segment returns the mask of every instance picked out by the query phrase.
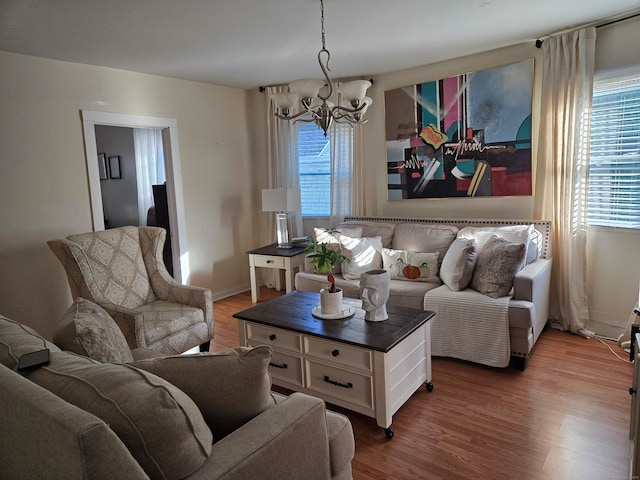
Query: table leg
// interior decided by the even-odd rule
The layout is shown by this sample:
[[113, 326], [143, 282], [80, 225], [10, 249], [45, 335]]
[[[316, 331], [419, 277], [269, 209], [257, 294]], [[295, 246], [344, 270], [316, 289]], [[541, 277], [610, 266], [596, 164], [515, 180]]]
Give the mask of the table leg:
[[256, 271], [256, 267], [252, 265], [250, 267], [250, 277], [252, 302], [257, 303], [259, 299], [259, 289], [257, 284]]
[[294, 283], [294, 270], [290, 269], [286, 269], [285, 272], [286, 289], [286, 293], [288, 293], [292, 292]]

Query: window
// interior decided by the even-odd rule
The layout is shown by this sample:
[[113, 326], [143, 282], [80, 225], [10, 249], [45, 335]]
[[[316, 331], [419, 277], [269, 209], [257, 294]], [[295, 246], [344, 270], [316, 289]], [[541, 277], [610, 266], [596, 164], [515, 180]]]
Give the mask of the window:
[[331, 174], [330, 131], [325, 138], [323, 131], [314, 123], [299, 124], [298, 150], [299, 154], [299, 168], [302, 212], [302, 216], [330, 216], [330, 209]]
[[593, 225], [632, 228], [640, 229], [640, 65], [614, 71], [595, 72], [592, 107], [589, 179], [589, 197], [588, 224]]

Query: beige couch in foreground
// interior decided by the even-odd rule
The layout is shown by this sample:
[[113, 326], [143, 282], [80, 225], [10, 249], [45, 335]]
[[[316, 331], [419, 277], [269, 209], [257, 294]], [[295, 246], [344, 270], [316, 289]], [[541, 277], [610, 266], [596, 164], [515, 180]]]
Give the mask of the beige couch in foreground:
[[[267, 369], [271, 354], [270, 347], [238, 348], [216, 353], [157, 357], [155, 352], [126, 350], [126, 341], [104, 334], [118, 327], [102, 323], [84, 324], [57, 334], [71, 347], [86, 353], [111, 356], [110, 362], [103, 363], [79, 354], [61, 350], [24, 325], [0, 316], [0, 479], [122, 480], [127, 479], [350, 479], [354, 446], [353, 431], [347, 417], [326, 410], [324, 401], [298, 392], [286, 397], [270, 393], [271, 384]], [[17, 364], [21, 356], [44, 348], [50, 349], [50, 364], [18, 373]], [[67, 314], [76, 320], [87, 314], [78, 308]]]
[[[340, 247], [354, 261], [335, 276], [337, 286], [342, 288], [346, 297], [358, 298], [359, 273], [367, 269], [384, 267], [392, 273], [388, 303], [435, 311], [438, 315], [431, 321], [432, 355], [457, 358], [496, 367], [506, 367], [510, 363], [523, 370], [540, 333], [547, 323], [551, 267], [551, 223], [547, 221], [483, 219], [433, 219], [348, 217], [336, 228], [348, 238], [337, 241]], [[295, 288], [304, 291], [318, 291], [327, 283], [326, 275], [315, 274], [307, 261], [306, 271], [295, 276]], [[510, 278], [499, 278], [505, 270], [514, 269]], [[485, 248], [493, 234], [500, 237], [489, 245], [496, 248]], [[365, 264], [375, 257], [375, 261], [365, 266], [358, 265], [363, 258]], [[522, 263], [517, 264], [517, 255], [521, 255]], [[471, 242], [475, 245], [473, 255], [470, 246]], [[489, 258], [489, 251], [498, 253]], [[375, 250], [381, 254], [370, 255]]]

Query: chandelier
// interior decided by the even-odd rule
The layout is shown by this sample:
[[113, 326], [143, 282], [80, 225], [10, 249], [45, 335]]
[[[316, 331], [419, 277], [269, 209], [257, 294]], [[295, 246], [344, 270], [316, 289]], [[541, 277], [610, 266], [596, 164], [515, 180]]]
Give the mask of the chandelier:
[[[323, 130], [325, 137], [333, 121], [340, 123], [359, 124], [366, 123], [364, 115], [368, 107], [372, 103], [372, 99], [365, 96], [367, 89], [371, 86], [371, 82], [366, 80], [358, 80], [342, 83], [337, 89], [342, 98], [343, 105], [335, 105], [329, 100], [334, 92], [334, 86], [329, 74], [329, 66], [330, 52], [326, 49], [325, 42], [324, 15], [324, 2], [320, 0], [321, 6], [321, 26], [322, 48], [318, 54], [318, 60], [325, 79], [303, 79], [294, 81], [289, 84], [290, 93], [278, 93], [270, 95], [276, 104], [277, 110], [274, 115], [281, 119], [308, 122], [314, 122]], [[300, 111], [296, 114], [296, 109], [300, 107]]]

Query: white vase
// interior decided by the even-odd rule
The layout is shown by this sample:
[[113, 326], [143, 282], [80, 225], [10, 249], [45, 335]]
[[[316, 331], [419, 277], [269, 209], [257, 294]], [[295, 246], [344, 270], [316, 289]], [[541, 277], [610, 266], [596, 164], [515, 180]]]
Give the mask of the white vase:
[[326, 289], [322, 288], [320, 292], [320, 298], [321, 314], [335, 314], [339, 313], [342, 309], [343, 301], [343, 293], [342, 289], [336, 289], [336, 292], [331, 293]]
[[377, 270], [372, 270], [362, 273], [360, 277], [359, 296], [362, 301], [362, 307], [365, 311], [365, 320], [374, 322], [388, 319], [386, 307], [386, 303], [389, 297], [390, 285], [390, 273], [385, 270], [379, 269]]

